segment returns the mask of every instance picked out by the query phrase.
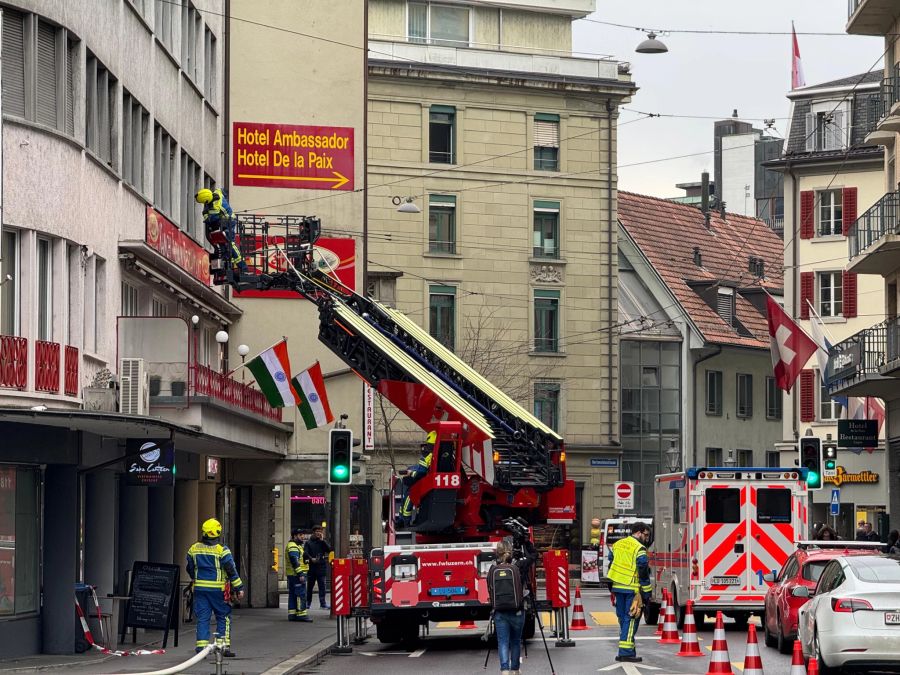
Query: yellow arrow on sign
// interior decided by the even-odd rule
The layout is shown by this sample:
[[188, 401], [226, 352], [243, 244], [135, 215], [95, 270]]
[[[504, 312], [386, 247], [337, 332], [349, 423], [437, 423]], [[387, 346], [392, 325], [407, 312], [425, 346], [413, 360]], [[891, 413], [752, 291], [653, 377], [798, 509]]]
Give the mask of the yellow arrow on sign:
[[321, 182], [331, 182], [336, 183], [329, 189], [337, 189], [349, 182], [349, 179], [337, 171], [332, 171], [334, 177], [315, 177], [293, 176], [282, 176], [249, 174], [237, 174], [239, 178], [274, 180], [295, 181], [306, 182], [304, 181]]

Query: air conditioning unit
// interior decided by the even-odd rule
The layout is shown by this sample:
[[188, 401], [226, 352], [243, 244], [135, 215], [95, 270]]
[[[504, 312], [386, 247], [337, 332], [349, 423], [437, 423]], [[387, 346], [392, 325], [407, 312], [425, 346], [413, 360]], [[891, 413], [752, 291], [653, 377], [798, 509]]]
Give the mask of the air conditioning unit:
[[122, 358], [119, 364], [119, 412], [128, 415], [149, 415], [149, 379], [146, 371], [144, 358]]

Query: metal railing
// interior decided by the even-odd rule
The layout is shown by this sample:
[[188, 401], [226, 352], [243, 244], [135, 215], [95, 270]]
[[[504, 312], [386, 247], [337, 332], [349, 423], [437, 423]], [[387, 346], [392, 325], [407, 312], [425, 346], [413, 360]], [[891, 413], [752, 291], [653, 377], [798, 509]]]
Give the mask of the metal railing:
[[221, 373], [203, 365], [195, 364], [192, 368], [193, 377], [192, 388], [192, 394], [208, 396], [249, 412], [280, 422], [281, 418], [281, 410], [270, 405], [262, 392], [234, 379], [227, 374]]
[[886, 334], [887, 340], [886, 361], [889, 362], [900, 359], [900, 317], [886, 319]]
[[74, 346], [66, 345], [64, 355], [64, 393], [68, 396], [78, 397], [79, 393], [79, 373], [80, 359], [79, 350]]
[[60, 390], [60, 344], [47, 341], [35, 340], [35, 391], [58, 394]]
[[760, 218], [770, 229], [783, 238], [784, 232], [784, 217], [778, 217]]
[[848, 0], [848, 20], [853, 16], [859, 7], [866, 0]]
[[28, 356], [28, 348], [27, 339], [21, 337], [0, 335], [0, 387], [22, 390], [26, 389], [28, 376], [27, 366]]
[[853, 258], [859, 255], [886, 234], [891, 233], [896, 234], [900, 233], [900, 192], [891, 192], [886, 194], [855, 221], [849, 229], [848, 234], [849, 258]]
[[883, 321], [854, 335], [849, 338], [838, 343], [832, 347], [830, 353], [831, 357], [844, 352], [851, 353], [858, 358], [858, 363], [855, 368], [836, 377], [832, 377], [828, 383], [829, 390], [833, 391], [846, 383], [868, 375], [880, 375], [879, 369], [886, 363], [887, 347], [888, 321]]

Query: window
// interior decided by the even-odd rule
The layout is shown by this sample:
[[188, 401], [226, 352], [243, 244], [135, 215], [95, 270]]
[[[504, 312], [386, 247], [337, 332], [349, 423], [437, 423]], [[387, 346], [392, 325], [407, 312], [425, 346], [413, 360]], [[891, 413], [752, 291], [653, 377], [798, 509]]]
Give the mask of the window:
[[207, 100], [214, 104], [217, 89], [217, 84], [216, 80], [217, 76], [216, 37], [208, 27], [204, 27], [204, 94]]
[[780, 451], [766, 451], [766, 468], [776, 468], [780, 467]]
[[842, 235], [843, 203], [842, 189], [836, 190], [827, 190], [818, 192], [817, 195], [819, 202], [818, 217], [818, 236]]
[[791, 556], [786, 562], [777, 576], [777, 581], [782, 582], [787, 579], [791, 579], [795, 577], [799, 566], [796, 556]]
[[180, 197], [181, 217], [180, 221], [181, 229], [197, 240], [203, 240], [204, 236], [200, 227], [199, 208], [194, 198], [200, 187], [201, 173], [199, 165], [185, 152], [181, 151], [181, 188]]
[[398, 275], [394, 274], [380, 274], [368, 271], [368, 286], [366, 290], [368, 297], [373, 298], [379, 302], [390, 307], [396, 307], [396, 280]]
[[706, 447], [706, 467], [721, 467], [723, 463], [723, 452], [722, 448], [716, 448]]
[[44, 341], [52, 341], [52, 272], [53, 268], [51, 243], [48, 239], [38, 238], [37, 243], [37, 292], [38, 328], [37, 339]]
[[93, 313], [93, 351], [97, 354], [103, 342], [104, 313], [106, 290], [105, 260], [94, 255], [95, 265], [94, 278], [93, 301], [95, 305]]
[[18, 238], [16, 231], [3, 230], [0, 245], [0, 313], [0, 335], [15, 336], [18, 330]]
[[539, 113], [535, 115], [534, 128], [534, 170], [559, 171], [559, 166], [560, 127], [558, 115]]
[[[834, 102], [824, 102], [814, 105], [814, 111], [806, 114], [806, 126], [805, 147], [806, 151], [840, 150], [846, 146], [845, 115], [846, 103], [840, 105], [839, 109], [835, 109]], [[816, 106], [823, 109], [815, 110]]]
[[39, 503], [40, 474], [38, 468], [6, 466], [0, 465], [0, 553], [0, 559], [4, 564], [0, 566], [0, 617], [37, 612], [39, 607], [40, 518]]
[[753, 449], [736, 449], [737, 456], [736, 461], [738, 467], [750, 467], [754, 466], [753, 453]]
[[445, 195], [429, 195], [429, 252], [456, 254], [456, 197]]
[[740, 512], [740, 488], [709, 488], [705, 490], [706, 506], [706, 523], [736, 524], [741, 521]]
[[432, 285], [429, 289], [429, 323], [430, 335], [452, 350], [455, 348], [455, 316], [456, 288], [449, 286]]
[[115, 147], [113, 136], [113, 131], [115, 116], [115, 79], [102, 64], [88, 51], [86, 70], [86, 146], [107, 164], [113, 167]]
[[139, 293], [137, 288], [128, 283], [123, 281], [121, 284], [121, 316], [140, 316], [139, 301]]
[[835, 271], [833, 272], [821, 272], [817, 274], [818, 280], [818, 311], [821, 317], [834, 317], [841, 316], [843, 310], [842, 271]]
[[555, 431], [559, 431], [559, 409], [560, 387], [559, 383], [551, 382], [537, 382], [534, 386], [534, 415], [546, 425]]
[[156, 317], [164, 317], [168, 316], [168, 306], [166, 302], [156, 297], [152, 299], [151, 316]]
[[198, 53], [198, 46], [201, 30], [203, 26], [199, 13], [190, 0], [184, 0], [182, 11], [181, 56], [181, 66], [186, 75], [196, 83], [200, 83], [200, 73]]
[[843, 408], [842, 404], [830, 397], [827, 386], [823, 383], [818, 371], [816, 371], [815, 380], [820, 383], [820, 398], [819, 415], [817, 419], [820, 421], [840, 419]]
[[723, 373], [719, 371], [706, 370], [706, 415], [721, 416], [723, 413]]
[[900, 584], [900, 561], [895, 558], [882, 558], [867, 556], [854, 559], [848, 558], [849, 567], [857, 578], [865, 583], [886, 584]]
[[155, 11], [155, 33], [158, 40], [172, 53], [174, 53], [174, 40], [173, 19], [174, 9], [176, 5], [172, 0], [155, 0], [156, 4]]
[[559, 318], [560, 292], [553, 290], [534, 289], [534, 296], [535, 319], [534, 328], [534, 351], [539, 352], [559, 352]]
[[818, 582], [823, 572], [829, 561], [827, 560], [821, 560], [817, 561], [811, 561], [804, 565], [802, 572], [802, 578], [808, 581]]
[[409, 2], [408, 7], [408, 38], [409, 42], [455, 47], [462, 46], [469, 47], [470, 9], [463, 7], [449, 6], [418, 2]]
[[783, 400], [782, 391], [778, 388], [774, 377], [766, 377], [766, 419], [771, 420], [778, 420], [782, 419], [783, 409]]
[[759, 488], [756, 492], [757, 515], [756, 521], [761, 524], [790, 523], [792, 512], [792, 499], [790, 490], [783, 488]]
[[145, 108], [126, 90], [123, 97], [123, 108], [122, 141], [123, 149], [122, 172], [123, 179], [141, 192], [145, 190], [144, 159], [147, 133], [149, 128], [149, 115]]
[[736, 416], [739, 418], [750, 418], [753, 414], [753, 397], [752, 374], [737, 374], [736, 409]]
[[718, 314], [729, 326], [733, 325], [734, 314], [735, 310], [735, 293], [733, 288], [719, 288], [716, 299], [717, 303], [716, 308]]
[[175, 157], [176, 146], [174, 141], [161, 125], [155, 123], [154, 134], [154, 150], [155, 154], [154, 167], [154, 203], [156, 207], [167, 215], [171, 215], [173, 206], [172, 185], [174, 175]]
[[560, 246], [559, 242], [560, 236], [560, 202], [539, 200], [534, 202], [533, 251], [533, 257], [538, 258], [547, 258], [558, 259], [560, 255]]
[[455, 108], [447, 106], [431, 106], [429, 113], [429, 162], [434, 163], [440, 163], [451, 164], [455, 163], [455, 123], [456, 113]]

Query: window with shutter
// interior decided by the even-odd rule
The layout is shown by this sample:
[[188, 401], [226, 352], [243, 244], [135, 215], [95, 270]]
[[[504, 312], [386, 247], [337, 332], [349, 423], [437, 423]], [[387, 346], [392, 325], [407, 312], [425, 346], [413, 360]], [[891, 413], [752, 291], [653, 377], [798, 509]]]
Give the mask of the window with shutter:
[[827, 123], [828, 130], [826, 136], [826, 150], [836, 150], [843, 149], [845, 145], [844, 111], [840, 110], [835, 110], [831, 116], [831, 118]]
[[813, 370], [809, 369], [803, 369], [800, 374], [800, 422], [810, 422], [815, 421], [815, 374]]
[[57, 111], [57, 66], [56, 29], [44, 22], [39, 22], [37, 36], [35, 94], [36, 112], [36, 121], [54, 128], [58, 128]]
[[817, 132], [816, 123], [816, 116], [812, 113], [807, 113], [805, 121], [805, 151], [810, 152], [816, 150], [816, 130]]
[[842, 235], [847, 236], [850, 229], [857, 219], [857, 207], [858, 191], [856, 187], [848, 187], [843, 189], [842, 194], [843, 209], [842, 210]]
[[815, 301], [815, 273], [811, 272], [802, 272], [800, 275], [800, 302], [799, 315], [801, 319], [809, 319], [809, 304]]
[[559, 149], [560, 139], [558, 115], [536, 114], [534, 125], [534, 169], [541, 170], [557, 171], [559, 167]]
[[734, 290], [730, 288], [720, 288], [717, 295], [717, 313], [729, 326], [733, 325], [733, 321], [735, 305], [735, 301]]
[[74, 61], [76, 46], [76, 42], [67, 39], [66, 60], [65, 102], [65, 129], [67, 134], [74, 135]]
[[843, 316], [846, 318], [853, 318], [857, 316], [857, 274], [850, 272], [843, 272]]
[[800, 194], [800, 235], [801, 239], [810, 239], [814, 236], [815, 224], [815, 215], [814, 211], [815, 201], [815, 193], [812, 191], [802, 191]]
[[3, 15], [2, 44], [2, 113], [25, 117], [25, 89], [24, 34], [25, 26], [24, 15], [4, 7]]

